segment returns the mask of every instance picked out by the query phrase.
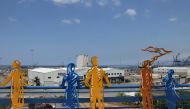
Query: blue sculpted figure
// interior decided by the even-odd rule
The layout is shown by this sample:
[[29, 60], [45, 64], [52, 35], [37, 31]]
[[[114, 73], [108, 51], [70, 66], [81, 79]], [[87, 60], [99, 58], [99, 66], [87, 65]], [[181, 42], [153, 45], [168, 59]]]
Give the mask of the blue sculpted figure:
[[175, 80], [172, 76], [174, 74], [174, 70], [172, 69], [170, 69], [167, 73], [167, 74], [163, 79], [163, 80], [165, 83], [165, 89], [167, 101], [168, 107], [168, 109], [176, 109], [176, 101], [179, 100], [179, 97], [175, 90], [175, 86], [178, 85]]
[[79, 79], [80, 79], [79, 75], [76, 73], [75, 73], [74, 69], [75, 71], [75, 65], [72, 63], [70, 63], [67, 67], [67, 74], [63, 79], [61, 86], [63, 87], [66, 86], [65, 96], [66, 100], [65, 106], [69, 108], [70, 109], [72, 109], [76, 107], [79, 107], [79, 103], [77, 89], [75, 88], [80, 87], [80, 83]]

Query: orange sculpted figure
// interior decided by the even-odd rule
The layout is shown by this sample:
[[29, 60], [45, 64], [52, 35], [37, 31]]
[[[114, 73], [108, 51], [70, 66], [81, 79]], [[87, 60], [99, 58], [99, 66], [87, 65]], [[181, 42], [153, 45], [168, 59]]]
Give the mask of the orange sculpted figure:
[[104, 87], [103, 80], [105, 80], [109, 87], [110, 86], [111, 86], [110, 82], [105, 72], [102, 68], [98, 68], [98, 58], [95, 56], [94, 55], [91, 59], [91, 62], [93, 66], [90, 70], [88, 70], [86, 77], [84, 81], [85, 85], [88, 87], [90, 87], [90, 109], [96, 109], [96, 100], [98, 100], [98, 105], [99, 109], [104, 109]]
[[152, 109], [154, 108], [153, 105], [152, 90], [153, 83], [152, 72], [151, 65], [160, 57], [167, 54], [168, 53], [172, 52], [170, 51], [168, 51], [162, 48], [157, 48], [152, 46], [148, 46], [150, 47], [143, 49], [143, 51], [154, 52], [154, 53], [158, 53], [160, 54], [155, 56], [150, 60], [145, 60], [142, 65], [141, 73], [142, 79], [141, 85], [142, 85], [141, 91], [142, 95], [142, 101], [143, 109], [147, 109], [148, 106], [148, 109]]
[[24, 84], [23, 74], [21, 72], [20, 67], [20, 63], [21, 65], [20, 61], [16, 60], [14, 60], [12, 64], [12, 67], [13, 69], [11, 73], [2, 84], [2, 86], [5, 86], [8, 82], [12, 81], [12, 86], [11, 90], [12, 88], [11, 92], [12, 91], [11, 95], [12, 103], [12, 108], [15, 109], [22, 109], [22, 108], [24, 104], [24, 86], [25, 82]]

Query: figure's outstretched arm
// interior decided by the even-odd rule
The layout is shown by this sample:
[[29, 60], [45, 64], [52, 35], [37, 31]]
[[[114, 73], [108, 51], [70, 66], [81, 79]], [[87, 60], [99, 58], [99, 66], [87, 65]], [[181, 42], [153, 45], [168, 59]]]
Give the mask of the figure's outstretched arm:
[[166, 53], [162, 53], [153, 57], [150, 61], [150, 64], [152, 64], [160, 57], [169, 53], [171, 52], [164, 52]]
[[149, 46], [146, 48], [142, 49], [142, 51], [155, 52], [157, 51], [157, 48], [153, 46]]
[[111, 86], [111, 84], [105, 71], [104, 72], [102, 69], [103, 77], [108, 85], [110, 88]]
[[178, 84], [174, 78], [173, 80], [175, 87], [179, 87], [180, 86], [179, 82]]
[[8, 82], [12, 79], [13, 75], [13, 72], [11, 72], [10, 76], [9, 76], [2, 82], [1, 86], [6, 86]]
[[150, 64], [153, 64], [158, 58], [171, 52], [173, 52], [168, 50], [167, 50], [163, 48], [159, 48], [152, 46], [150, 46], [141, 50], [151, 52], [158, 53], [159, 53], [159, 54], [155, 56], [150, 60]]
[[82, 85], [80, 81], [80, 77], [77, 73], [77, 84], [78, 88], [82, 87]]
[[151, 86], [154, 86], [153, 78], [152, 73], [151, 71], [150, 76], [150, 80]]
[[180, 98], [175, 89], [177, 85], [178, 86], [180, 85], [174, 80], [176, 79], [172, 78], [173, 80], [174, 87], [173, 88], [175, 96], [176, 94], [177, 99], [181, 99]]
[[168, 76], [166, 75], [163, 79], [162, 81], [164, 82], [168, 81]]
[[167, 50], [163, 48], [159, 48], [152, 46], [150, 46], [141, 50], [151, 52], [162, 54], [166, 54], [172, 52], [172, 51]]
[[25, 77], [23, 72], [22, 71], [18, 72], [20, 73], [20, 78], [21, 76], [20, 80], [21, 79], [23, 83], [22, 85], [24, 86], [28, 86], [27, 80], [26, 77]]
[[169, 53], [171, 52], [165, 52], [167, 53], [162, 53], [153, 57], [150, 61], [151, 65], [152, 64], [160, 57]]
[[164, 49], [165, 48], [158, 48], [164, 52], [164, 54], [166, 54], [172, 52], [172, 51]]
[[68, 77], [68, 75], [66, 75], [63, 79], [61, 85], [59, 86], [64, 87], [65, 85], [65, 83]]
[[152, 65], [160, 56], [159, 54], [158, 56], [154, 56], [149, 62], [151, 63], [148, 64]]
[[90, 85], [89, 86], [89, 81], [91, 78], [91, 70], [88, 70], [88, 71], [85, 78], [84, 82], [85, 86], [89, 87]]

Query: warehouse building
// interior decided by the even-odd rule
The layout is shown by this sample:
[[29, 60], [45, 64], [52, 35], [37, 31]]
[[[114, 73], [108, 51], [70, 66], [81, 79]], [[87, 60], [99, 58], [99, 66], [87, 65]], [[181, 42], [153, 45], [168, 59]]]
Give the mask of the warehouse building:
[[35, 85], [34, 83], [38, 77], [40, 84], [40, 85], [45, 86], [52, 85], [50, 86], [55, 85], [61, 84], [61, 82], [63, 78], [66, 74], [67, 70], [66, 72], [66, 68], [33, 68], [35, 69], [30, 69], [28, 70], [28, 74], [29, 82]]
[[[34, 82], [39, 81], [41, 86], [56, 85], [60, 85], [64, 76], [65, 76], [67, 72], [67, 68], [63, 67], [65, 68], [38, 68], [30, 69], [28, 70], [28, 74], [29, 82], [34, 83]], [[91, 68], [89, 67], [88, 66], [88, 55], [84, 54], [81, 54], [76, 56], [76, 65], [75, 72], [77, 72], [80, 77], [80, 80], [83, 81], [85, 79], [87, 71]], [[111, 68], [103, 68], [104, 72], [105, 71], [109, 78], [112, 83], [119, 83], [124, 82], [124, 78], [125, 70], [121, 69]]]
[[[30, 69], [28, 70], [28, 74], [29, 82], [35, 85], [34, 83], [36, 80], [36, 78], [38, 78], [40, 83], [40, 85], [45, 86], [53, 85], [56, 86], [60, 85], [64, 76], [66, 75], [67, 71], [67, 69], [65, 68], [33, 68], [35, 69]], [[124, 81], [124, 70], [112, 68], [103, 68], [104, 72], [105, 71], [109, 78], [112, 83], [120, 83]], [[80, 80], [83, 81], [85, 79], [87, 71], [91, 68], [89, 67], [85, 67], [83, 68], [76, 68], [75, 70], [78, 74], [80, 76]]]

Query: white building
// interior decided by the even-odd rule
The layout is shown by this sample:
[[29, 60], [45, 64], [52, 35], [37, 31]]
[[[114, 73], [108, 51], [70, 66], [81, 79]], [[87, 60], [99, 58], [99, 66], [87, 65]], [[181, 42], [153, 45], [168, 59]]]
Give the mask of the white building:
[[169, 71], [167, 70], [173, 69], [175, 73], [175, 75], [184, 76], [190, 76], [190, 67], [157, 67], [159, 68], [154, 68], [153, 71], [154, 73], [165, 74]]
[[125, 70], [113, 68], [103, 68], [104, 72], [105, 70], [109, 78], [112, 83], [120, 83], [124, 81], [125, 71]]
[[76, 63], [76, 67], [78, 68], [87, 67], [88, 63], [88, 55], [82, 54], [78, 55], [77, 54]]
[[154, 73], [159, 74], [161, 75], [161, 79], [162, 78], [167, 74], [168, 70], [173, 69], [175, 73], [174, 73], [173, 77], [177, 79], [176, 80], [180, 83], [186, 83], [190, 82], [190, 67], [157, 67], [159, 68], [154, 68], [153, 71]]
[[[66, 74], [67, 73], [67, 69], [65, 68], [35, 68], [33, 69], [29, 69], [28, 72], [28, 77], [30, 82], [34, 82], [36, 77], [38, 77], [40, 81], [40, 84], [43, 86], [55, 85], [57, 86], [61, 84], [63, 78]], [[111, 82], [120, 82], [124, 81], [124, 70], [117, 69], [113, 68], [103, 68], [103, 69], [107, 74]], [[75, 71], [79, 75], [81, 80], [84, 80], [85, 77], [87, 72], [90, 68], [88, 67], [85, 67], [81, 68], [76, 68]]]
[[[116, 83], [124, 81], [124, 77], [125, 71], [120, 69], [110, 68], [103, 68], [104, 72], [105, 71], [109, 78], [111, 82], [118, 82]], [[81, 79], [82, 81], [86, 76], [87, 71], [91, 68], [87, 67], [85, 68], [76, 69], [76, 72], [78, 72]]]
[[36, 77], [38, 77], [40, 81], [40, 83], [42, 86], [55, 85], [61, 84], [63, 78], [67, 71], [66, 72], [66, 68], [56, 68], [58, 69], [52, 68], [33, 68], [35, 69], [30, 69], [28, 70], [28, 74], [29, 82], [34, 82]]

